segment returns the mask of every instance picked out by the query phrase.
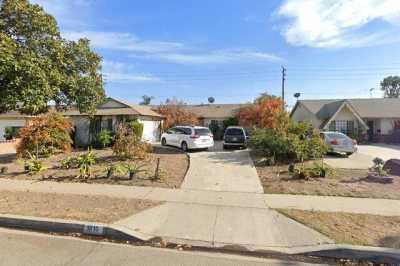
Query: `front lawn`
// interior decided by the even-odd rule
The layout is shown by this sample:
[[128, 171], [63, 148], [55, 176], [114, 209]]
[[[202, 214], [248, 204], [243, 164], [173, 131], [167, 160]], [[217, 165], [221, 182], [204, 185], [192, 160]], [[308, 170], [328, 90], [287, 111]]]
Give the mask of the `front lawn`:
[[61, 194], [7, 191], [0, 191], [0, 214], [8, 214], [30, 216], [46, 218], [54, 218], [106, 223], [112, 223], [144, 210], [158, 205], [159, 202], [144, 200], [112, 198], [113, 197], [99, 196], [71, 195]]
[[[294, 194], [309, 195], [332, 196], [358, 197], [371, 198], [400, 199], [400, 177], [395, 177], [393, 183], [387, 184], [373, 182], [367, 179], [368, 170], [344, 169], [335, 169], [335, 175], [324, 178], [311, 178], [308, 180], [297, 179], [292, 177], [288, 170], [289, 165], [285, 164], [281, 164], [278, 168], [275, 166], [260, 166], [256, 164], [256, 168], [265, 193], [280, 194]], [[259, 158], [253, 153], [252, 158], [256, 163]]]
[[291, 218], [327, 236], [332, 239], [337, 243], [342, 244], [373, 246], [386, 247], [400, 249], [400, 217], [391, 217], [363, 214], [341, 213], [310, 211], [305, 211], [286, 209], [279, 209], [278, 211]]
[[[15, 156], [0, 156], [0, 168], [7, 167], [6, 173], [0, 174], [0, 177], [13, 179], [30, 180], [42, 180], [62, 182], [79, 182], [109, 184], [114, 184], [138, 186], [148, 186], [172, 188], [179, 188], [186, 174], [189, 163], [187, 155], [176, 149], [165, 147], [154, 147], [153, 151], [149, 153], [146, 159], [138, 160], [140, 159], [124, 161], [119, 160], [113, 153], [111, 149], [97, 150], [92, 150], [96, 158], [96, 163], [93, 167], [93, 177], [87, 179], [77, 178], [79, 175], [79, 169], [75, 168], [69, 169], [65, 169], [61, 168], [61, 161], [69, 157], [75, 157], [88, 151], [84, 150], [58, 154], [47, 158], [41, 159], [43, 163], [49, 169], [33, 174], [29, 174], [24, 171], [24, 162], [16, 159]], [[141, 165], [143, 170], [130, 180], [127, 176], [114, 176], [107, 179], [107, 168], [114, 164], [125, 163]], [[154, 177], [158, 158], [160, 158], [160, 179], [155, 179]]]

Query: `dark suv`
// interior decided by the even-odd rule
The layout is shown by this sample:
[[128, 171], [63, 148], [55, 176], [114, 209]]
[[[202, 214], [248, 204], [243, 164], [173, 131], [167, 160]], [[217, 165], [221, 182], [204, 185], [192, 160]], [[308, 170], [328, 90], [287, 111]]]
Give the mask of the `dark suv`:
[[226, 149], [232, 147], [246, 147], [247, 141], [249, 137], [248, 133], [247, 132], [243, 127], [239, 127], [235, 126], [236, 127], [231, 126], [226, 129], [225, 132], [223, 140], [224, 140], [223, 144], [223, 148]]

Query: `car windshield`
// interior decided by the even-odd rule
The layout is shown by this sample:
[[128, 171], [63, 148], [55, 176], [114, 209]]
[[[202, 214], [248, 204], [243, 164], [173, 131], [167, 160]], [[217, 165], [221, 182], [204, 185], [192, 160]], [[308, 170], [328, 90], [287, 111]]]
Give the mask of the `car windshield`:
[[238, 128], [229, 128], [231, 129], [227, 129], [226, 134], [227, 135], [231, 135], [238, 136], [243, 135], [243, 130]]
[[345, 135], [337, 133], [330, 133], [326, 134], [327, 137], [333, 139], [345, 139], [349, 138]]
[[198, 135], [203, 136], [210, 135], [211, 133], [209, 129], [205, 128], [196, 128], [195, 130], [195, 134]]

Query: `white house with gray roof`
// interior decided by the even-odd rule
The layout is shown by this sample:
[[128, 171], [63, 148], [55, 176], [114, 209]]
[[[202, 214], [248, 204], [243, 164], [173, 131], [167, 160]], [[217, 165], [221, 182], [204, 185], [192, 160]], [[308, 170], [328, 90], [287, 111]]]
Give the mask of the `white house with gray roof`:
[[[153, 111], [149, 106], [135, 105], [111, 98], [108, 98], [105, 102], [97, 107], [95, 115], [91, 118], [86, 114], [80, 113], [78, 109], [73, 107], [61, 113], [70, 119], [74, 127], [74, 141], [76, 146], [85, 146], [90, 145], [100, 131], [104, 129], [115, 131], [117, 123], [128, 120], [135, 119], [144, 124], [143, 136], [143, 140], [152, 143], [159, 141], [161, 133], [161, 128], [164, 117], [161, 115]], [[32, 116], [24, 115], [16, 111], [0, 114], [0, 141], [4, 140], [6, 128], [18, 129], [25, 126]]]
[[313, 125], [314, 127], [324, 131], [338, 131], [352, 136], [363, 134], [371, 141], [384, 142], [398, 142], [400, 139], [396, 133], [400, 131], [400, 99], [388, 98], [371, 98], [367, 99], [334, 99], [312, 100], [298, 100], [291, 113], [291, 117], [294, 121], [301, 122], [307, 122]]

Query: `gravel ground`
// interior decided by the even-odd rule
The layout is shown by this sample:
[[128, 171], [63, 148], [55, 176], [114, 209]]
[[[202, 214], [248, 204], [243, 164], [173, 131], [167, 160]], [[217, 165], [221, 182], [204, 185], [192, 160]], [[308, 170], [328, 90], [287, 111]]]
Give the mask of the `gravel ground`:
[[312, 211], [306, 211], [283, 209], [277, 211], [279, 211], [287, 216], [304, 224], [318, 231], [334, 240], [338, 243], [357, 245], [376, 246], [394, 248], [400, 249], [400, 217], [392, 217], [362, 214], [341, 213]]
[[[324, 178], [312, 178], [309, 180], [301, 180], [293, 178], [288, 171], [288, 165], [285, 164], [278, 167], [272, 166], [256, 166], [257, 171], [265, 193], [284, 194], [316, 195], [323, 196], [339, 196], [352, 197], [373, 198], [400, 199], [400, 177], [394, 177], [393, 183], [387, 184], [373, 182], [367, 179], [369, 171], [360, 169], [335, 169], [335, 175]], [[256, 162], [258, 160], [253, 154], [253, 158]]]
[[106, 223], [112, 223], [141, 211], [155, 206], [159, 204], [158, 202], [144, 200], [120, 199], [103, 196], [88, 196], [78, 195], [56, 194], [45, 193], [23, 192], [0, 191], [0, 213], [5, 214], [23, 215], [30, 216], [50, 218], [54, 218]]
[[[107, 167], [114, 163], [121, 162], [112, 153], [112, 149], [97, 150], [93, 150], [98, 162], [93, 168], [94, 178], [88, 180], [84, 180], [76, 178], [79, 174], [79, 169], [63, 169], [59, 168], [61, 160], [71, 156], [76, 156], [86, 151], [75, 151], [69, 154], [59, 154], [43, 159], [43, 164], [50, 168], [38, 174], [30, 175], [23, 172], [23, 161], [16, 160], [15, 155], [4, 156], [0, 156], [0, 168], [4, 166], [8, 168], [7, 174], [0, 174], [0, 177], [13, 179], [30, 180], [45, 180], [63, 182], [80, 182], [93, 183], [114, 184], [140, 186], [162, 187], [169, 188], [179, 188], [186, 174], [189, 164], [189, 160], [187, 155], [176, 149], [168, 147], [155, 147], [152, 153], [148, 153], [148, 159], [142, 160], [128, 161], [128, 163], [136, 163], [141, 164], [146, 172], [142, 172], [136, 177], [131, 180], [122, 176], [110, 179], [106, 178]], [[159, 180], [153, 180], [158, 157], [160, 160], [160, 167], [163, 179]]]

